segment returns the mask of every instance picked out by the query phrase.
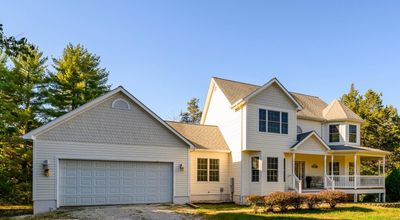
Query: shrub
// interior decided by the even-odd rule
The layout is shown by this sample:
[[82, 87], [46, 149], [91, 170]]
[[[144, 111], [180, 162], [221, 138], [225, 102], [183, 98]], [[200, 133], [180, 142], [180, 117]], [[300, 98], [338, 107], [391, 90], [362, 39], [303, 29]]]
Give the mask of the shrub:
[[304, 194], [300, 195], [303, 197], [305, 203], [309, 209], [313, 209], [315, 208], [323, 202], [323, 199], [321, 195], [319, 194], [314, 194], [308, 193], [310, 194]]
[[264, 197], [262, 196], [254, 195], [250, 195], [246, 197], [246, 200], [249, 205], [253, 208], [255, 214], [256, 213], [257, 213], [259, 208], [261, 207], [259, 206], [264, 206]]
[[390, 173], [386, 178], [385, 182], [386, 186], [386, 190], [387, 200], [391, 202], [396, 202], [400, 201], [400, 169], [395, 169], [390, 172]]
[[301, 207], [304, 201], [303, 197], [299, 194], [295, 192], [289, 192], [287, 193], [289, 197], [290, 203], [293, 207], [293, 208], [297, 210], [300, 209], [301, 209]]
[[335, 208], [337, 204], [337, 203], [344, 202], [346, 199], [346, 193], [340, 191], [332, 190], [327, 190], [319, 192], [321, 197], [322, 197], [323, 201], [329, 204], [331, 208]]
[[291, 204], [292, 192], [273, 192], [264, 197], [265, 202], [266, 206], [270, 209], [272, 209], [275, 207], [279, 208], [281, 212], [282, 211], [286, 211], [287, 209]]

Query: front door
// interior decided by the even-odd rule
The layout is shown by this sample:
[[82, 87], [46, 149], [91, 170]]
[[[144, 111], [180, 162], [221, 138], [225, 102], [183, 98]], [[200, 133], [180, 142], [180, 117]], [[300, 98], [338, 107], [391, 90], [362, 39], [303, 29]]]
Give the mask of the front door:
[[305, 161], [295, 161], [295, 174], [299, 179], [303, 181], [303, 185], [304, 185], [305, 177]]

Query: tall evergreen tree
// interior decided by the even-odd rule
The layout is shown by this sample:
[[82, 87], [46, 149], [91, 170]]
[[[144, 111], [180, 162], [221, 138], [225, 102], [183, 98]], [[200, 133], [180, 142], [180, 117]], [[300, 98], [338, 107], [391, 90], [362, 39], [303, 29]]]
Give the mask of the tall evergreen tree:
[[198, 124], [200, 121], [202, 113], [199, 108], [199, 99], [195, 98], [193, 98], [187, 102], [187, 111], [185, 112], [181, 112], [180, 114], [182, 123], [183, 122]]
[[27, 132], [41, 125], [40, 115], [40, 111], [42, 104], [41, 99], [41, 89], [46, 69], [46, 60], [36, 47], [24, 54], [19, 54], [10, 58], [12, 66], [7, 68], [4, 58], [0, 68], [0, 94], [1, 110], [0, 119], [1, 123], [0, 142], [0, 174], [1, 198], [23, 202], [29, 202], [31, 189], [32, 146], [20, 137]]
[[361, 127], [361, 145], [393, 152], [388, 161], [388, 168], [392, 169], [396, 167], [400, 167], [400, 118], [396, 108], [391, 105], [387, 106], [383, 105], [382, 94], [369, 89], [364, 95], [360, 95], [353, 85], [352, 85], [349, 92], [341, 97], [341, 101], [352, 110], [365, 120]]
[[74, 46], [70, 42], [64, 50], [62, 56], [57, 59], [53, 58], [53, 66], [56, 71], [49, 73], [47, 88], [47, 102], [52, 107], [46, 110], [49, 117], [57, 117], [76, 108], [97, 97], [109, 91], [110, 87], [107, 83], [108, 77], [108, 71], [104, 68], [100, 68], [100, 57], [91, 53], [81, 45]]

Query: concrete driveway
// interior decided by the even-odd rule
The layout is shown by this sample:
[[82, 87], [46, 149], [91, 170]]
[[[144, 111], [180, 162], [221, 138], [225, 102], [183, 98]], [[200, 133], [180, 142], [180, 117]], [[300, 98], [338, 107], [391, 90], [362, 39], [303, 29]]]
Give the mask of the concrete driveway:
[[202, 220], [204, 217], [187, 213], [178, 213], [173, 210], [179, 209], [179, 206], [175, 205], [156, 205], [131, 205], [109, 206], [103, 206], [68, 208], [64, 208], [56, 212], [62, 213], [62, 216], [54, 216], [55, 218], [64, 219], [80, 219], [84, 220], [95, 219], [108, 219], [106, 220], [115, 219], [121, 219], [156, 220], [180, 220], [189, 219]]

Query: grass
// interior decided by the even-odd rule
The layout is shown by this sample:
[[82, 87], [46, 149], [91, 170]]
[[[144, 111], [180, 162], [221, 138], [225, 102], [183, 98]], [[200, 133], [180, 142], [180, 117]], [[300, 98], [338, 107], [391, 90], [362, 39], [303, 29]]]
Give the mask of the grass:
[[320, 209], [310, 210], [306, 209], [298, 210], [290, 210], [284, 213], [274, 212], [276, 213], [262, 213], [254, 214], [251, 208], [244, 206], [240, 206], [233, 204], [196, 204], [200, 206], [200, 209], [181, 208], [176, 210], [177, 212], [181, 212], [193, 214], [199, 214], [204, 215], [207, 220], [243, 220], [248, 219], [257, 220], [280, 219], [302, 219], [306, 220], [327, 219], [342, 219], [373, 220], [377, 219], [381, 220], [390, 219], [400, 219], [400, 208], [389, 208], [379, 207], [362, 204], [340, 204], [336, 209], [331, 209], [326, 206], [321, 207]]
[[31, 205], [0, 205], [0, 218], [15, 216], [22, 215], [26, 215], [31, 214], [33, 213]]
[[52, 212], [44, 213], [45, 214], [31, 215], [33, 214], [33, 210], [31, 205], [0, 205], [0, 220], [9, 220], [16, 219], [12, 217], [14, 217], [24, 215], [28, 215], [25, 217], [20, 219], [29, 220], [35, 220], [54, 219], [71, 219], [68, 215], [68, 214], [67, 210], [57, 210]]

